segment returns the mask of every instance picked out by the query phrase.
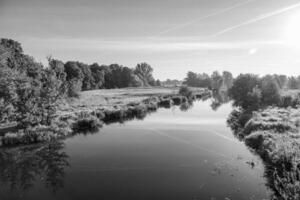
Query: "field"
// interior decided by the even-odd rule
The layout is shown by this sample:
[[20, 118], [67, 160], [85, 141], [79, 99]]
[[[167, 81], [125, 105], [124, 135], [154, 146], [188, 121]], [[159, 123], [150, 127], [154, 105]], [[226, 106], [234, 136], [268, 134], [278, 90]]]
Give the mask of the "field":
[[[106, 89], [86, 91], [80, 93], [80, 97], [77, 99], [72, 99], [66, 103], [61, 105], [61, 108], [59, 112], [59, 116], [65, 114], [69, 112], [89, 110], [92, 110], [100, 107], [104, 109], [112, 109], [118, 106], [124, 106], [130, 103], [140, 103], [144, 100], [151, 97], [158, 97], [171, 95], [172, 96], [178, 95], [179, 87], [146, 87], [142, 88], [134, 88], [112, 89]], [[203, 92], [203, 89], [199, 88], [191, 88], [195, 94]]]

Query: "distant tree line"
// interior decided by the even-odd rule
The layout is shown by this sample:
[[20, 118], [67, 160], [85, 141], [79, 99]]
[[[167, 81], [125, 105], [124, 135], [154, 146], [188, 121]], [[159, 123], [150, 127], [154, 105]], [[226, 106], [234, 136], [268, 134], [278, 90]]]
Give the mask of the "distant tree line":
[[226, 90], [232, 87], [233, 81], [233, 77], [231, 73], [227, 71], [224, 71], [221, 75], [218, 71], [214, 71], [211, 75], [209, 75], [205, 73], [199, 73], [191, 72], [191, 71], [187, 73], [187, 77], [184, 80], [183, 84], [185, 84], [192, 87], [201, 87], [208, 88], [214, 90], [218, 90], [224, 88], [222, 89]]
[[176, 79], [170, 80], [172, 79], [168, 79], [165, 81], [161, 81], [161, 85], [163, 86], [170, 87], [177, 86], [181, 86], [182, 85], [182, 81], [180, 81]]
[[130, 87], [151, 86], [155, 86], [160, 83], [155, 80], [152, 75], [153, 69], [149, 64], [145, 63], [138, 64], [134, 69], [117, 64], [105, 65], [100, 65], [96, 63], [90, 65], [79, 62], [74, 61], [70, 61], [63, 63], [59, 61], [54, 61], [60, 64], [63, 69], [66, 76], [66, 81], [70, 82], [82, 91], [98, 89], [104, 89], [119, 88]]
[[[187, 74], [186, 78], [184, 80], [183, 84], [193, 87], [203, 87], [213, 89], [219, 89], [222, 87], [224, 87], [228, 89], [232, 87], [235, 79], [231, 73], [227, 71], [224, 71], [221, 75], [218, 71], [214, 71], [210, 76], [206, 73], [197, 73], [189, 71]], [[293, 76], [279, 75], [276, 74], [272, 75], [267, 75], [261, 78], [257, 76], [255, 76], [259, 79], [267, 79], [271, 80], [276, 83], [277, 87], [284, 90], [291, 89], [300, 89], [300, 76]], [[247, 75], [254, 76], [256, 75], [250, 74]], [[243, 74], [239, 75], [242, 76]]]
[[231, 98], [234, 102], [234, 105], [242, 108], [245, 110], [256, 110], [264, 106], [274, 105], [287, 107], [288, 106], [294, 106], [300, 102], [298, 102], [299, 98], [292, 95], [290, 95], [290, 90], [300, 89], [300, 76], [294, 77], [296, 76], [276, 75], [278, 74], [270, 75], [266, 75], [261, 77], [257, 75], [253, 74], [241, 74], [235, 78], [234, 78], [230, 72], [225, 71], [221, 74], [216, 71], [209, 75], [205, 73], [200, 74], [193, 72], [188, 72], [183, 84], [193, 87], [202, 87], [211, 89], [215, 91], [224, 91], [228, 92]]

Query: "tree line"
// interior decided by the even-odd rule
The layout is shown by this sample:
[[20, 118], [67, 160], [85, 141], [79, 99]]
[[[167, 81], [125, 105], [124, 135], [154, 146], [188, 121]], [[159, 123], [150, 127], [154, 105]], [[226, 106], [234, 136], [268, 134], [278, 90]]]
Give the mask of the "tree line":
[[126, 87], [153, 86], [160, 85], [159, 80], [155, 80], [152, 75], [153, 69], [148, 63], [139, 63], [134, 69], [117, 64], [105, 65], [100, 65], [96, 63], [90, 65], [76, 61], [71, 61], [65, 62], [48, 57], [48, 66], [44, 66], [40, 63], [36, 62], [33, 57], [24, 54], [21, 44], [16, 41], [9, 39], [0, 39], [0, 124], [13, 121], [17, 122], [20, 126], [25, 128], [30, 126], [43, 125], [50, 125], [52, 120], [55, 116], [56, 111], [59, 100], [69, 97], [77, 97], [79, 92], [88, 90], [101, 89], [121, 88]]
[[288, 107], [286, 106], [293, 106], [297, 104], [298, 98], [291, 95], [287, 91], [285, 95], [283, 91], [300, 89], [300, 76], [294, 77], [296, 76], [276, 75], [278, 74], [270, 75], [260, 76], [253, 74], [240, 74], [235, 79], [229, 71], [225, 71], [221, 74], [216, 71], [210, 75], [203, 73], [188, 72], [184, 82], [187, 86], [196, 87], [203, 87], [211, 89], [215, 91], [226, 91], [234, 102], [234, 105], [242, 108], [246, 110], [257, 110], [263, 106], [267, 106], [271, 105]]
[[218, 71], [214, 71], [211, 75], [209, 75], [206, 73], [197, 73], [189, 71], [187, 74], [187, 76], [184, 80], [183, 84], [193, 87], [201, 87], [208, 88], [214, 90], [218, 90], [222, 88], [222, 86], [224, 90], [226, 90], [232, 87], [233, 81], [233, 76], [230, 72], [226, 71], [224, 71], [221, 75]]

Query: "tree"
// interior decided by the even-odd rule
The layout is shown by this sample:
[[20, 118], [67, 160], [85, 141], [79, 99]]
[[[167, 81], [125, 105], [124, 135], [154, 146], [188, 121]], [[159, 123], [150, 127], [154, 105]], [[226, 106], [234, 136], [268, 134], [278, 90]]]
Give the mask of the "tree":
[[53, 59], [50, 56], [48, 59], [49, 69], [53, 71], [55, 74], [56, 78], [60, 83], [59, 90], [60, 94], [65, 95], [67, 92], [68, 87], [67, 86], [66, 76], [67, 76], [64, 69], [64, 63], [62, 61]]
[[145, 63], [140, 63], [139, 65], [138, 63], [134, 70], [134, 72], [144, 83], [144, 85], [154, 85], [155, 83], [155, 81], [152, 75], [153, 69], [149, 64]]
[[198, 77], [196, 73], [189, 71], [187, 74], [187, 76], [184, 81], [184, 85], [185, 84], [192, 87], [197, 87], [199, 86]]
[[40, 94], [38, 104], [39, 112], [41, 116], [40, 120], [40, 124], [45, 125], [51, 125], [52, 121], [55, 117], [55, 115], [57, 108], [59, 99], [61, 99], [64, 93], [64, 91], [60, 89], [62, 87], [63, 83], [60, 79], [57, 78], [57, 74], [53, 69], [49, 68], [44, 70], [43, 69], [42, 78], [43, 76], [42, 82], [42, 86], [40, 90]]
[[95, 89], [99, 89], [103, 88], [103, 87], [105, 83], [105, 71], [103, 66], [99, 66], [97, 63], [93, 63], [95, 64], [90, 65], [90, 69], [93, 77], [93, 83], [92, 88]]
[[251, 74], [241, 74], [234, 80], [233, 85], [229, 90], [229, 94], [232, 99], [233, 99], [234, 103], [235, 106], [239, 106], [246, 110], [252, 108], [254, 103], [256, 104], [258, 99], [257, 100], [257, 95], [253, 95], [253, 91], [257, 90], [260, 86], [260, 82], [258, 76]]
[[70, 61], [64, 64], [64, 70], [66, 74], [66, 82], [67, 80], [66, 87], [67, 93], [69, 97], [78, 97], [80, 92], [82, 88], [82, 84], [83, 74], [77, 63], [78, 62], [74, 62]]
[[288, 88], [291, 89], [298, 89], [299, 88], [299, 84], [297, 79], [296, 78], [292, 76], [293, 77], [289, 77], [288, 80]]
[[217, 90], [219, 90], [222, 85], [222, 81], [223, 81], [222, 77], [219, 73], [218, 71], [214, 71], [211, 76], [211, 85], [212, 89]]
[[276, 81], [271, 75], [266, 75], [268, 76], [263, 77], [261, 81], [262, 102], [265, 105], [277, 105], [280, 101], [279, 87]]
[[197, 77], [198, 80], [196, 81], [198, 82], [197, 86], [200, 87], [207, 88], [211, 88], [211, 79], [209, 75], [205, 73], [201, 73], [203, 74], [198, 74]]
[[155, 86], [161, 86], [161, 82], [158, 78], [155, 83]]
[[83, 74], [79, 66], [78, 67], [78, 63], [73, 61], [67, 61], [69, 62], [65, 63], [64, 67], [66, 75], [66, 80], [69, 81], [73, 79], [82, 80], [83, 78]]
[[82, 77], [82, 91], [90, 90], [92, 89], [92, 85], [95, 85], [94, 80], [92, 75], [91, 70], [89, 66], [83, 63], [77, 62], [77, 64], [81, 71], [83, 79]]
[[14, 82], [14, 77], [15, 79], [18, 75], [15, 71], [9, 68], [5, 68], [4, 66], [0, 66], [0, 111], [1, 109], [0, 116], [0, 121], [1, 123], [5, 123], [11, 121], [13, 121], [15, 117], [15, 111], [14, 102], [17, 101], [18, 95], [17, 97], [16, 90], [16, 86]]

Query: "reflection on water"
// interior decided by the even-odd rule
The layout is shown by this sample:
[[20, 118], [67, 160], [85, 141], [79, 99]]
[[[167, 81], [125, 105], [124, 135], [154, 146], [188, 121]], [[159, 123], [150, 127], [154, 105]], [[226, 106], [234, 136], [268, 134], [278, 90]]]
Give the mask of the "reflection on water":
[[166, 109], [161, 109], [140, 120], [132, 120], [125, 123], [107, 125], [96, 134], [78, 135], [63, 142], [57, 142], [13, 148], [0, 148], [0, 199], [53, 199], [57, 200], [76, 199], [217, 199], [262, 199], [268, 197], [268, 193], [263, 176], [264, 168], [260, 160], [247, 149], [244, 144], [237, 140], [226, 126], [226, 119], [232, 108], [228, 103], [221, 106], [221, 104], [229, 101], [223, 94], [214, 94], [214, 98], [206, 101], [200, 101]]
[[216, 111], [220, 106], [229, 102], [230, 100], [230, 99], [228, 95], [228, 91], [214, 91], [213, 94], [212, 102], [211, 104], [211, 108]]
[[67, 154], [63, 151], [64, 143], [56, 141], [57, 142], [51, 142], [47, 144], [32, 145], [23, 147], [11, 148], [2, 148], [0, 151], [0, 172], [1, 192], [4, 192], [5, 188], [9, 192], [16, 190], [26, 191], [31, 189], [37, 181], [41, 181], [51, 192], [55, 193], [58, 189], [63, 187], [64, 183], [65, 169], [68, 165], [68, 158]]

